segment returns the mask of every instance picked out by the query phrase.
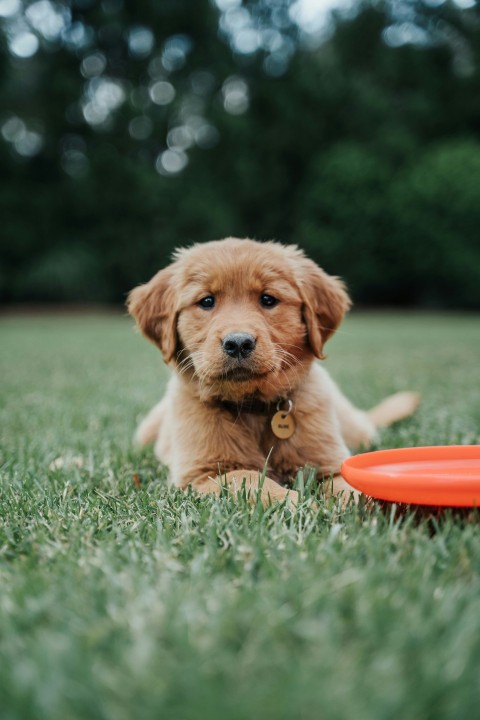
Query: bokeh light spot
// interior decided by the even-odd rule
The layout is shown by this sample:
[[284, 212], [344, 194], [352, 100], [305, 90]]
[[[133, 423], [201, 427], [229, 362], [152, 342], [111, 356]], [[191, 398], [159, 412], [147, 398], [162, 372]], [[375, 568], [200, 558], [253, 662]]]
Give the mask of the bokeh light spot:
[[283, 43], [283, 37], [281, 33], [277, 30], [271, 29], [267, 29], [262, 31], [262, 45], [264, 49], [271, 53], [279, 51], [282, 47]]
[[74, 149], [68, 149], [63, 154], [61, 160], [62, 169], [71, 177], [75, 179], [79, 179], [87, 174], [89, 167], [89, 162], [87, 157], [82, 151]]
[[91, 45], [94, 38], [94, 33], [91, 27], [85, 25], [81, 22], [77, 21], [66, 27], [61, 35], [64, 45], [68, 48], [75, 51], [83, 49]]
[[224, 12], [231, 8], [237, 7], [241, 5], [242, 0], [215, 0], [217, 7], [223, 12]]
[[87, 56], [82, 60], [81, 67], [81, 71], [82, 75], [86, 78], [91, 78], [100, 75], [105, 70], [106, 64], [106, 59], [104, 54], [100, 52], [97, 52]]
[[170, 149], [175, 150], [183, 151], [191, 147], [194, 142], [194, 137], [192, 131], [186, 126], [181, 125], [173, 128], [168, 132], [167, 139], [167, 144]]
[[165, 43], [163, 52], [161, 58], [161, 62], [164, 69], [168, 72], [174, 72], [182, 68], [186, 62], [186, 58], [192, 47], [192, 42], [188, 36], [184, 35], [176, 35], [169, 38]]
[[20, 0], [0, 0], [0, 17], [11, 17], [18, 13], [21, 7], [21, 3]]
[[403, 22], [405, 23], [394, 24], [387, 27], [382, 33], [382, 39], [387, 45], [394, 48], [399, 47], [405, 44], [411, 44], [424, 45], [428, 43], [428, 36], [425, 30], [411, 22]]
[[26, 125], [21, 119], [16, 116], [12, 116], [2, 124], [1, 132], [3, 137], [6, 141], [11, 143], [19, 141], [25, 134], [26, 130]]
[[36, 35], [30, 32], [23, 31], [10, 38], [9, 45], [10, 52], [18, 58], [26, 59], [32, 57], [37, 51], [39, 47], [39, 41]]
[[224, 83], [222, 89], [224, 107], [227, 112], [233, 115], [239, 115], [244, 113], [248, 110], [249, 104], [249, 96], [247, 83], [243, 79], [236, 76], [230, 76]]
[[32, 157], [39, 153], [43, 146], [43, 138], [39, 133], [27, 130], [19, 139], [14, 142], [14, 147], [18, 154], [24, 157]]
[[136, 140], [141, 141], [146, 139], [152, 134], [153, 128], [153, 124], [151, 119], [146, 116], [142, 115], [134, 118], [130, 121], [129, 126], [129, 133], [132, 138]]
[[82, 110], [85, 120], [92, 125], [98, 125], [107, 121], [111, 113], [124, 103], [126, 98], [126, 94], [121, 83], [117, 80], [101, 77], [96, 77], [88, 82], [85, 93], [87, 99], [82, 106]]
[[25, 12], [26, 17], [32, 27], [44, 37], [47, 41], [53, 41], [58, 38], [70, 22], [70, 11], [65, 7], [56, 7], [48, 0], [39, 0], [28, 6]]
[[188, 157], [184, 152], [175, 150], [168, 149], [160, 154], [157, 158], [155, 165], [157, 172], [167, 176], [176, 175], [184, 169], [188, 163]]
[[158, 105], [167, 105], [172, 102], [175, 96], [175, 90], [172, 84], [166, 81], [158, 81], [151, 85], [149, 91], [150, 97], [153, 102]]
[[249, 11], [244, 7], [236, 7], [226, 11], [220, 18], [220, 27], [224, 32], [232, 34], [234, 37], [237, 32], [248, 27], [251, 23], [251, 17]]
[[257, 51], [261, 45], [261, 37], [260, 33], [253, 29], [248, 28], [239, 31], [234, 37], [233, 42], [233, 46], [236, 51], [242, 54], [251, 54]]
[[139, 59], [147, 57], [153, 50], [155, 43], [155, 38], [153, 33], [149, 28], [142, 26], [138, 26], [130, 29], [128, 36], [128, 45], [130, 54], [134, 57]]
[[288, 58], [284, 55], [278, 53], [274, 53], [267, 56], [263, 63], [263, 67], [266, 73], [272, 77], [279, 77], [285, 73], [288, 67]]

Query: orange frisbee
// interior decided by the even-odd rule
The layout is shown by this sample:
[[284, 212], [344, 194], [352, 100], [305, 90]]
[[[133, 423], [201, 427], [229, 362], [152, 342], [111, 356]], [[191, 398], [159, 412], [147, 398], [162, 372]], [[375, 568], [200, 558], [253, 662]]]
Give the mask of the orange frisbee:
[[341, 474], [348, 483], [365, 494], [378, 499], [394, 502], [441, 506], [480, 507], [480, 445], [474, 446], [441, 446], [404, 448], [365, 453], [350, 457], [342, 464]]

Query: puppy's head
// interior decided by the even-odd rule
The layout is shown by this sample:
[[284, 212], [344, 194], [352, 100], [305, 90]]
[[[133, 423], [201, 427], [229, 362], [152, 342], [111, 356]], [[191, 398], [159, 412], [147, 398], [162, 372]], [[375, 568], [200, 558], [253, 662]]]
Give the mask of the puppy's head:
[[236, 400], [256, 393], [267, 399], [274, 398], [291, 390], [315, 357], [323, 357], [324, 344], [337, 328], [350, 304], [349, 298], [341, 281], [328, 275], [294, 246], [284, 246], [271, 242], [264, 243], [228, 238], [177, 251], [173, 264], [161, 271], [148, 283], [134, 289], [129, 295], [128, 308], [144, 334], [161, 349], [166, 362], [171, 362], [191, 380], [195, 380], [203, 397], [219, 397]]

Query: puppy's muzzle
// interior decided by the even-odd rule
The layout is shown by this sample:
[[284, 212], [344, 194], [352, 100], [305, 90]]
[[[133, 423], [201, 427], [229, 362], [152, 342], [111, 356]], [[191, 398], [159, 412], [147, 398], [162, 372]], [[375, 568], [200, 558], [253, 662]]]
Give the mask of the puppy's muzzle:
[[224, 352], [229, 356], [233, 358], [243, 359], [249, 356], [255, 348], [256, 344], [256, 339], [251, 334], [245, 333], [230, 333], [222, 341], [222, 347]]

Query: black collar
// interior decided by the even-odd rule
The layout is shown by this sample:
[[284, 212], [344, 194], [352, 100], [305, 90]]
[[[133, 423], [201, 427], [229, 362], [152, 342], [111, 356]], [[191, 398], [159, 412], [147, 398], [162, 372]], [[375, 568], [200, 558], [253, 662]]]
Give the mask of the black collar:
[[264, 416], [273, 416], [277, 411], [281, 404], [285, 403], [285, 398], [280, 398], [270, 402], [267, 402], [255, 397], [247, 397], [239, 401], [217, 400], [214, 404], [218, 407], [227, 411], [237, 417], [242, 414], [248, 414]]
[[268, 403], [256, 398], [246, 398], [239, 402], [222, 400], [217, 400], [217, 406], [225, 410], [238, 417], [240, 415], [245, 413], [249, 414], [265, 416], [273, 415], [276, 410], [277, 402], [272, 402]]

